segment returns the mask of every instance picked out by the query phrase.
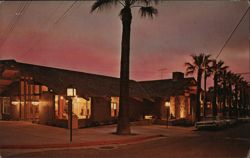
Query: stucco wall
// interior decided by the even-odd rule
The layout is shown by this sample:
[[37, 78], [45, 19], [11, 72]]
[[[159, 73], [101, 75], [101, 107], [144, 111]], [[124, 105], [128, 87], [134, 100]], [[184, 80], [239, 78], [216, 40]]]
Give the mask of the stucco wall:
[[41, 94], [41, 97], [39, 105], [39, 123], [43, 124], [47, 124], [53, 121], [54, 119], [55, 114], [54, 111], [54, 95], [48, 92]]

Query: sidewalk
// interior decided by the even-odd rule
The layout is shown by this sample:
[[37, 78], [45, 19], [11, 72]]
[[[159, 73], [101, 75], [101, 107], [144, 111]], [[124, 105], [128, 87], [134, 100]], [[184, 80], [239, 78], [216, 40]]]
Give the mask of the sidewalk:
[[176, 136], [186, 134], [194, 134], [193, 127], [189, 128], [168, 126], [170, 127], [155, 125], [143, 126], [131, 126], [132, 135], [126, 136], [122, 136], [113, 134], [116, 129], [115, 125], [104, 126], [88, 128], [73, 130], [73, 139], [72, 143], [69, 143], [69, 130], [61, 128], [42, 125], [37, 124], [33, 124], [29, 122], [19, 121], [0, 121], [0, 149], [33, 149], [56, 148], [83, 147], [111, 145], [116, 145], [136, 143], [149, 140], [156, 139], [160, 139], [161, 137]]

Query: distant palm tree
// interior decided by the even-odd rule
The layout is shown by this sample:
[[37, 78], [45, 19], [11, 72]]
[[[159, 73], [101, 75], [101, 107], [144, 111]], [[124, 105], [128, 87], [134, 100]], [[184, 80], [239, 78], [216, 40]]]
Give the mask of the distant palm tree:
[[212, 69], [214, 77], [213, 76], [214, 84], [213, 99], [212, 103], [213, 115], [214, 117], [217, 116], [217, 104], [218, 88], [218, 83], [219, 75], [223, 73], [224, 70], [228, 68], [228, 66], [224, 66], [224, 62], [220, 60], [220, 61], [217, 62], [216, 60], [213, 60], [213, 64], [211, 69]]
[[226, 102], [228, 94], [228, 87], [227, 85], [229, 81], [227, 74], [229, 72], [226, 70], [224, 70], [220, 77], [221, 77], [222, 85], [222, 98], [223, 106], [222, 110], [224, 118], [226, 115]]
[[192, 59], [192, 63], [187, 62], [186, 64], [185, 62], [186, 70], [186, 75], [194, 75], [192, 74], [197, 73], [197, 86], [196, 103], [196, 109], [195, 107], [196, 112], [195, 117], [195, 121], [200, 121], [200, 108], [201, 104], [200, 99], [202, 88], [201, 90], [201, 85], [202, 75], [204, 71], [204, 64], [209, 56], [204, 54], [199, 54], [198, 56], [196, 55], [191, 55]]
[[206, 93], [207, 95], [207, 89], [206, 91], [207, 87], [206, 89], [207, 83], [207, 78], [211, 75], [212, 71], [211, 70], [211, 66], [210, 64], [212, 63], [212, 59], [210, 59], [211, 55], [206, 55], [204, 61], [203, 65], [204, 69], [204, 102], [203, 100], [204, 104], [204, 109], [203, 114], [204, 118], [206, 118], [207, 104], [207, 97]]
[[120, 107], [118, 119], [117, 130], [117, 134], [129, 134], [131, 133], [130, 129], [129, 120], [129, 68], [130, 46], [130, 36], [131, 30], [132, 14], [131, 9], [139, 7], [139, 11], [142, 17], [146, 17], [147, 16], [151, 17], [151, 18], [158, 13], [157, 9], [156, 9], [150, 5], [152, 5], [152, 3], [156, 3], [160, 0], [96, 0], [96, 2], [92, 5], [91, 12], [92, 12], [98, 9], [98, 10], [107, 9], [111, 6], [121, 5], [122, 7], [121, 11], [120, 12], [120, 16], [122, 23], [123, 28], [122, 32], [121, 53], [121, 58], [120, 81]]
[[243, 80], [241, 84], [241, 90], [240, 101], [242, 108], [242, 114], [243, 116], [247, 116], [247, 98], [248, 100], [247, 95], [246, 89], [248, 85], [248, 82], [244, 80]]
[[237, 74], [235, 74], [233, 78], [234, 88], [234, 107], [235, 115], [238, 119], [239, 115], [239, 97], [240, 91], [239, 93], [240, 88], [240, 84], [242, 81], [243, 80], [241, 76]]
[[229, 115], [231, 118], [232, 114], [232, 103], [233, 99], [232, 101], [233, 96], [233, 92], [232, 87], [234, 75], [231, 71], [228, 71], [226, 74], [227, 83], [228, 83], [227, 91], [227, 95], [228, 109]]

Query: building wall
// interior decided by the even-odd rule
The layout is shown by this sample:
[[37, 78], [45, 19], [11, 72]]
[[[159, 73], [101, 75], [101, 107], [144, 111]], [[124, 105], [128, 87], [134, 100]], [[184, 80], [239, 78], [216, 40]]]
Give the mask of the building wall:
[[41, 98], [39, 104], [39, 123], [44, 124], [48, 124], [54, 121], [55, 117], [53, 116], [55, 116], [54, 105], [54, 95], [52, 93], [46, 92], [42, 94], [41, 93]]
[[111, 105], [110, 101], [104, 98], [100, 97], [92, 97], [91, 110], [91, 120], [99, 122], [107, 121], [107, 122], [112, 120], [111, 115]]
[[149, 108], [147, 104], [142, 104], [144, 103], [143, 100], [138, 100], [131, 98], [130, 99], [130, 106], [129, 111], [130, 115], [129, 116], [131, 121], [135, 121], [142, 120], [144, 116], [148, 114]]
[[[184, 118], [191, 119], [192, 117], [192, 109], [191, 109], [193, 105], [190, 105], [194, 103], [194, 102], [193, 98], [189, 95], [190, 96], [179, 95], [175, 96], [171, 96], [169, 99], [165, 99], [163, 98], [154, 103], [152, 103], [152, 107], [157, 111], [157, 108], [160, 112], [160, 114], [158, 116], [156, 113], [156, 116], [160, 119], [166, 119], [167, 117], [167, 108], [165, 107], [165, 103], [166, 101], [170, 101], [170, 107], [168, 116], [171, 117], [171, 114], [174, 118], [178, 119], [179, 118]], [[158, 106], [156, 105], [153, 104], [158, 104]]]

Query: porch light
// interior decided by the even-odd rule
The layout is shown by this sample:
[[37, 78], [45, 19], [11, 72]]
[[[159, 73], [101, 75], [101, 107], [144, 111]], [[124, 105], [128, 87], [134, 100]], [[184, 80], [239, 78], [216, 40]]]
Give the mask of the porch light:
[[72, 98], [75, 97], [76, 97], [76, 90], [72, 85], [68, 87], [66, 91], [67, 91], [68, 104], [69, 118], [69, 123], [70, 129], [69, 127], [70, 131], [70, 144], [72, 141], [72, 123], [73, 125], [72, 120], [73, 115], [72, 108]]
[[71, 86], [67, 88], [67, 97], [75, 97], [76, 95], [76, 89], [73, 87]]
[[12, 101], [11, 104], [15, 105], [19, 105], [20, 103], [20, 101]]
[[117, 108], [117, 104], [115, 103], [113, 103], [113, 109], [116, 110]]
[[170, 102], [166, 101], [168, 102], [165, 102], [165, 107], [170, 107]]
[[31, 104], [35, 106], [39, 105], [39, 101], [32, 101]]

